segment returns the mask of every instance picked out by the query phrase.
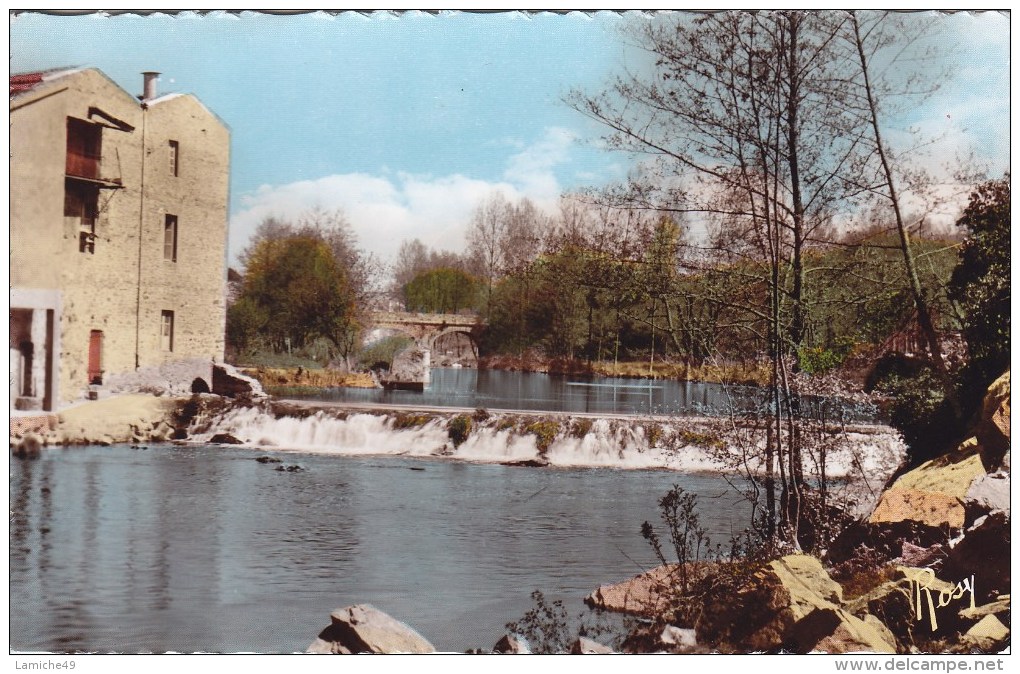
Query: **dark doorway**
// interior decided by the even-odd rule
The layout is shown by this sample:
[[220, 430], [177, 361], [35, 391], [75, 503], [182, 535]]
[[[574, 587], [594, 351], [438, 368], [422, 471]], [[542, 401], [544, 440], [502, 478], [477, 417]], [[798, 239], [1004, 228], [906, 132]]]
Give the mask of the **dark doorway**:
[[88, 367], [88, 383], [98, 385], [102, 384], [102, 350], [103, 332], [99, 330], [92, 330], [90, 333]]

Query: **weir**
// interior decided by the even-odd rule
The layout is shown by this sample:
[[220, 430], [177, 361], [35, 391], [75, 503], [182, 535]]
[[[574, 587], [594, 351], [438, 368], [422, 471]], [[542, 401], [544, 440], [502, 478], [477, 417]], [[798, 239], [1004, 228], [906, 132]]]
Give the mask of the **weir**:
[[[742, 462], [740, 442], [746, 442], [746, 436], [730, 435], [725, 421], [703, 418], [596, 418], [558, 414], [488, 413], [483, 417], [468, 414], [402, 411], [357, 413], [330, 407], [308, 414], [307, 408], [289, 414], [262, 407], [239, 407], [228, 411], [188, 432], [192, 442], [207, 442], [217, 434], [229, 434], [246, 446], [349, 457], [373, 455], [436, 458], [474, 462], [627, 469], [665, 469], [686, 472], [729, 472]], [[845, 432], [840, 443], [827, 448], [827, 472], [830, 477], [844, 477], [862, 469], [870, 475], [887, 475], [903, 458], [904, 446], [892, 429], [874, 429]], [[452, 430], [458, 423], [464, 431], [459, 434]]]

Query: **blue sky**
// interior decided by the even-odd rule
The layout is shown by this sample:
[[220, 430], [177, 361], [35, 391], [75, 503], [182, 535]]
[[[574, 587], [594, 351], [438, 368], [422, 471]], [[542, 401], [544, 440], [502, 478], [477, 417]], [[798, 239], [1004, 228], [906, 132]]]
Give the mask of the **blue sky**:
[[[599, 128], [560, 102], [571, 86], [594, 89], [614, 72], [642, 66], [639, 53], [625, 49], [617, 30], [628, 19], [613, 13], [554, 15], [444, 13], [437, 15], [410, 13], [273, 16], [261, 14], [62, 16], [23, 14], [11, 19], [11, 72], [66, 66], [98, 66], [132, 94], [141, 91], [141, 70], [160, 70], [160, 92], [194, 92], [232, 128], [231, 257], [235, 257], [260, 219], [268, 215], [289, 216], [309, 207], [344, 208], [363, 247], [388, 260], [404, 238], [418, 237], [434, 248], [460, 249], [471, 212], [484, 197], [497, 188], [511, 197], [527, 196], [551, 210], [562, 191], [624, 178], [630, 158], [598, 150]], [[952, 58], [957, 70], [936, 99], [904, 116], [902, 134], [910, 123], [929, 133], [946, 134], [939, 153], [974, 150], [998, 175], [1009, 165], [1009, 22], [1006, 16], [960, 14], [941, 18], [938, 39], [961, 45]]]

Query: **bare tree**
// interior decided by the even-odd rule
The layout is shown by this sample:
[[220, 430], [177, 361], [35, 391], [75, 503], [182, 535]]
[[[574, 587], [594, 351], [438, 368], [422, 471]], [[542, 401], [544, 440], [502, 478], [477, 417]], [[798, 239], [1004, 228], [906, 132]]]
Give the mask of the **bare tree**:
[[486, 287], [486, 316], [491, 315], [491, 308], [493, 287], [503, 268], [505, 261], [503, 244], [508, 231], [511, 207], [502, 192], [496, 192], [478, 206], [473, 216], [467, 237], [468, 247], [468, 256], [471, 261], [475, 274], [484, 280]]
[[658, 195], [672, 195], [670, 208], [698, 215], [740, 232], [747, 258], [733, 268], [735, 274], [752, 276], [766, 296], [761, 304], [741, 304], [739, 308], [754, 325], [761, 325], [772, 372], [772, 424], [766, 451], [766, 472], [777, 471], [782, 497], [768, 496], [779, 506], [776, 533], [796, 547], [804, 466], [796, 428], [797, 398], [791, 394], [791, 375], [806, 334], [809, 272], [807, 254], [836, 210], [853, 208], [868, 193], [844, 175], [858, 173], [864, 160], [859, 120], [841, 105], [846, 57], [836, 46], [846, 15], [784, 11], [780, 12], [730, 12], [643, 22], [630, 33], [656, 63], [648, 73], [626, 73], [597, 95], [574, 91], [567, 100], [576, 109], [609, 128], [608, 145], [645, 159], [645, 185], [633, 190], [643, 208], [656, 203]]
[[859, 74], [857, 80], [859, 84], [862, 113], [872, 133], [872, 145], [879, 168], [879, 180], [874, 190], [887, 198], [893, 213], [909, 289], [917, 312], [918, 324], [925, 339], [931, 360], [943, 383], [947, 397], [959, 417], [960, 409], [943, 355], [941, 345], [933, 319], [930, 302], [921, 285], [907, 223], [904, 216], [894, 165], [895, 160], [882, 135], [879, 83], [873, 82], [872, 62], [877, 51], [893, 47], [902, 48], [904, 31], [901, 22], [893, 22], [887, 13], [872, 14], [864, 17], [857, 12], [850, 12], [847, 36], [854, 48], [859, 64]]

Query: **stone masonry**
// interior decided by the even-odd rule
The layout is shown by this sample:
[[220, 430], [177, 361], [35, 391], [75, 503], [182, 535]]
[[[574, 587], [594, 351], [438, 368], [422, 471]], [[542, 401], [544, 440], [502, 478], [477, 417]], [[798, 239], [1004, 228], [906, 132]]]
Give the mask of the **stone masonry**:
[[54, 409], [95, 392], [146, 389], [187, 392], [197, 377], [211, 386], [213, 362], [222, 362], [224, 346], [227, 217], [230, 133], [226, 125], [194, 96], [186, 94], [157, 95], [147, 86], [147, 97], [134, 97], [95, 68], [11, 76], [10, 110], [11, 138], [11, 396], [25, 409]]

